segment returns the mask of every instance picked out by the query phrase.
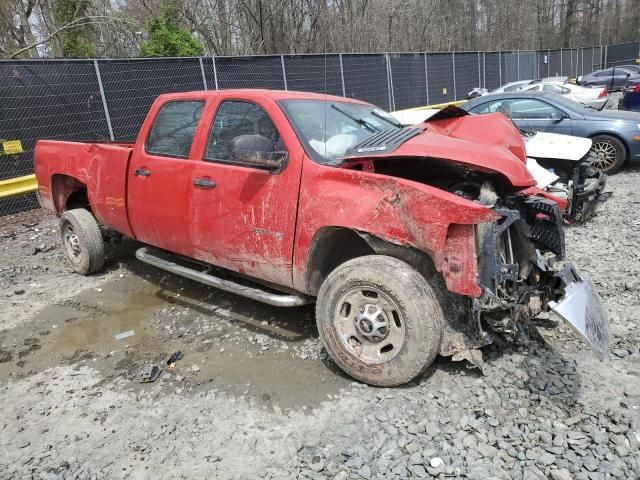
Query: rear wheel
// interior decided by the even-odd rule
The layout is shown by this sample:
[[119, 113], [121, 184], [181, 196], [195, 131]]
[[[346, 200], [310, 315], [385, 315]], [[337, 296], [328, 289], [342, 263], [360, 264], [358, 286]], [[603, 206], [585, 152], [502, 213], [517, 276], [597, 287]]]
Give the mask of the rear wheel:
[[98, 224], [92, 214], [88, 211], [84, 209], [74, 209], [64, 212], [60, 220], [60, 231], [62, 240], [68, 260], [72, 268], [79, 274], [86, 275], [93, 273], [101, 269], [104, 264], [104, 245], [101, 233]]
[[326, 278], [319, 291], [316, 307], [316, 317], [320, 336], [330, 356], [341, 369], [354, 378], [369, 384], [379, 386], [394, 386], [409, 382], [421, 373], [432, 363], [439, 351], [443, 328], [443, 313], [433, 290], [422, 275], [403, 261], [387, 256], [370, 255], [350, 260], [339, 266]]
[[594, 166], [600, 170], [608, 174], [617, 172], [622, 166], [626, 159], [626, 150], [624, 145], [618, 138], [607, 135], [599, 135], [592, 138], [593, 143], [590, 151], [594, 159]]

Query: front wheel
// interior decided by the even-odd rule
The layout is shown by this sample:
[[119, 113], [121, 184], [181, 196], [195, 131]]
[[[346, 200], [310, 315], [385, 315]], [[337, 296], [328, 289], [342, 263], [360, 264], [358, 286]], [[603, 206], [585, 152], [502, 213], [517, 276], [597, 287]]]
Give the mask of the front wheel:
[[355, 379], [377, 386], [395, 386], [409, 382], [420, 374], [432, 363], [439, 351], [443, 329], [443, 313], [433, 290], [424, 277], [405, 262], [388, 256], [371, 255], [353, 259], [344, 263], [331, 272], [321, 286], [316, 303], [316, 318], [320, 336], [330, 356], [340, 368]]
[[590, 151], [595, 159], [594, 166], [605, 173], [610, 174], [617, 172], [622, 166], [626, 159], [626, 150], [624, 145], [618, 138], [608, 135], [598, 135], [592, 138], [593, 143]]
[[68, 260], [72, 268], [79, 274], [86, 275], [93, 273], [101, 269], [104, 264], [104, 244], [98, 223], [90, 212], [84, 209], [73, 209], [64, 212], [60, 220], [60, 231], [62, 240]]

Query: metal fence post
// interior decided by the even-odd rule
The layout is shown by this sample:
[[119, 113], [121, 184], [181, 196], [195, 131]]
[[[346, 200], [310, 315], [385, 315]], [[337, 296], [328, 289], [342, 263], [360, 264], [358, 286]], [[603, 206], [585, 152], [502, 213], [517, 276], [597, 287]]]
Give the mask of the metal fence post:
[[456, 79], [456, 75], [455, 58], [455, 52], [452, 52], [452, 61], [453, 75], [453, 79], [454, 101], [458, 100], [457, 99]]
[[608, 68], [608, 45], [605, 45], [604, 58], [604, 67], [605, 69]]
[[346, 90], [344, 77], [343, 60], [343, 55], [341, 52], [339, 55], [340, 72], [341, 76], [342, 90], [342, 96], [346, 98]]
[[517, 53], [517, 79], [520, 80], [520, 50], [518, 50]]
[[550, 53], [550, 49], [546, 52], [548, 52], [547, 57], [547, 77], [551, 76], [550, 75], [550, 68], [551, 60]]
[[486, 88], [486, 52], [483, 52], [483, 75], [482, 88]]
[[214, 85], [216, 90], [218, 90], [219, 89], [218, 84], [217, 70], [216, 68], [215, 55], [212, 55], [213, 68], [214, 76]]
[[427, 58], [427, 54], [428, 53], [424, 52], [424, 58], [425, 78], [426, 99], [427, 106], [428, 104], [429, 106], [429, 86], [428, 77]]
[[560, 52], [560, 70], [559, 75], [563, 76], [563, 50], [561, 47]]
[[99, 66], [97, 60], [94, 60], [94, 66], [97, 79], [105, 116], [110, 137], [111, 141], [115, 140], [111, 121], [102, 81]]
[[389, 100], [389, 104], [390, 110], [395, 110], [394, 100], [393, 83], [393, 79], [390, 61], [390, 57], [388, 53], [384, 53], [387, 72], [388, 90]]
[[288, 90], [286, 72], [284, 60], [284, 55], [280, 55], [281, 59], [281, 65], [283, 78], [284, 88], [286, 90]]
[[503, 84], [502, 79], [502, 70], [501, 51], [498, 51], [499, 69], [499, 85], [501, 85]]
[[481, 87], [481, 72], [480, 55], [480, 51], [477, 52], [478, 68], [478, 87]]
[[199, 57], [199, 60], [202, 78], [203, 84], [205, 90], [209, 90], [208, 89], [205, 72], [204, 68], [203, 61], [202, 57]]

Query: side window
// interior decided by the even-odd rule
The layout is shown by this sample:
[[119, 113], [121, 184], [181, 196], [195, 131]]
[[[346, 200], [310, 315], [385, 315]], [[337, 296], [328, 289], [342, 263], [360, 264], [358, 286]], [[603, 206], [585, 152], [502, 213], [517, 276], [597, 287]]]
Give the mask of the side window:
[[188, 158], [195, 133], [205, 103], [205, 101], [171, 101], [163, 105], [157, 115], [147, 138], [145, 148], [148, 153], [167, 156]]
[[523, 88], [523, 84], [518, 83], [507, 87], [505, 88], [504, 89], [505, 92], [512, 92], [519, 91]]
[[267, 113], [259, 106], [251, 102], [230, 100], [221, 103], [215, 116], [207, 143], [204, 159], [209, 161], [232, 162], [229, 150], [232, 139], [242, 135], [259, 135], [271, 141], [273, 146], [273, 151], [284, 151], [285, 148], [278, 131]]
[[610, 76], [613, 74], [613, 70], [611, 69], [606, 69], [608, 70], [603, 70], [599, 72], [594, 73], [593, 75], [596, 77], [605, 77]]
[[489, 108], [491, 104], [491, 102], [487, 102], [487, 103], [482, 104], [471, 109], [470, 113], [478, 114], [482, 114], [489, 113]]
[[535, 99], [513, 99], [504, 101], [501, 107], [506, 108], [508, 112], [507, 114], [510, 118], [521, 119], [546, 119], [551, 118], [553, 113], [562, 114], [563, 112], [548, 103]]
[[569, 93], [569, 89], [560, 86], [549, 84], [545, 84], [543, 87], [543, 91], [546, 92], [561, 94]]

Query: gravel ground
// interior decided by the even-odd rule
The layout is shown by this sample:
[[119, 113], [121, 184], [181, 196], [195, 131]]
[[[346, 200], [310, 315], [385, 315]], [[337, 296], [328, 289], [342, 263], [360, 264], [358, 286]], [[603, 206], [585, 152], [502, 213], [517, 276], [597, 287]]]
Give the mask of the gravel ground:
[[[72, 274], [64, 261], [53, 218], [40, 211], [1, 219], [0, 230], [0, 403], [4, 406], [0, 424], [0, 479], [131, 479], [268, 478], [351, 479], [387, 478], [630, 479], [640, 477], [640, 254], [639, 185], [640, 169], [627, 169], [609, 180], [613, 196], [590, 224], [568, 228], [569, 257], [594, 279], [608, 309], [614, 334], [613, 355], [601, 363], [563, 328], [542, 331], [546, 344], [494, 345], [485, 350], [485, 374], [442, 358], [419, 379], [404, 387], [389, 390], [356, 384], [339, 372], [320, 347], [311, 307], [286, 310], [273, 308], [210, 289], [139, 264], [133, 258], [135, 242], [109, 246], [106, 272], [86, 278]], [[156, 383], [140, 384], [139, 369], [154, 362], [165, 369]], [[165, 359], [179, 349], [185, 356], [171, 369]], [[130, 329], [134, 335], [117, 341], [113, 335]]]

